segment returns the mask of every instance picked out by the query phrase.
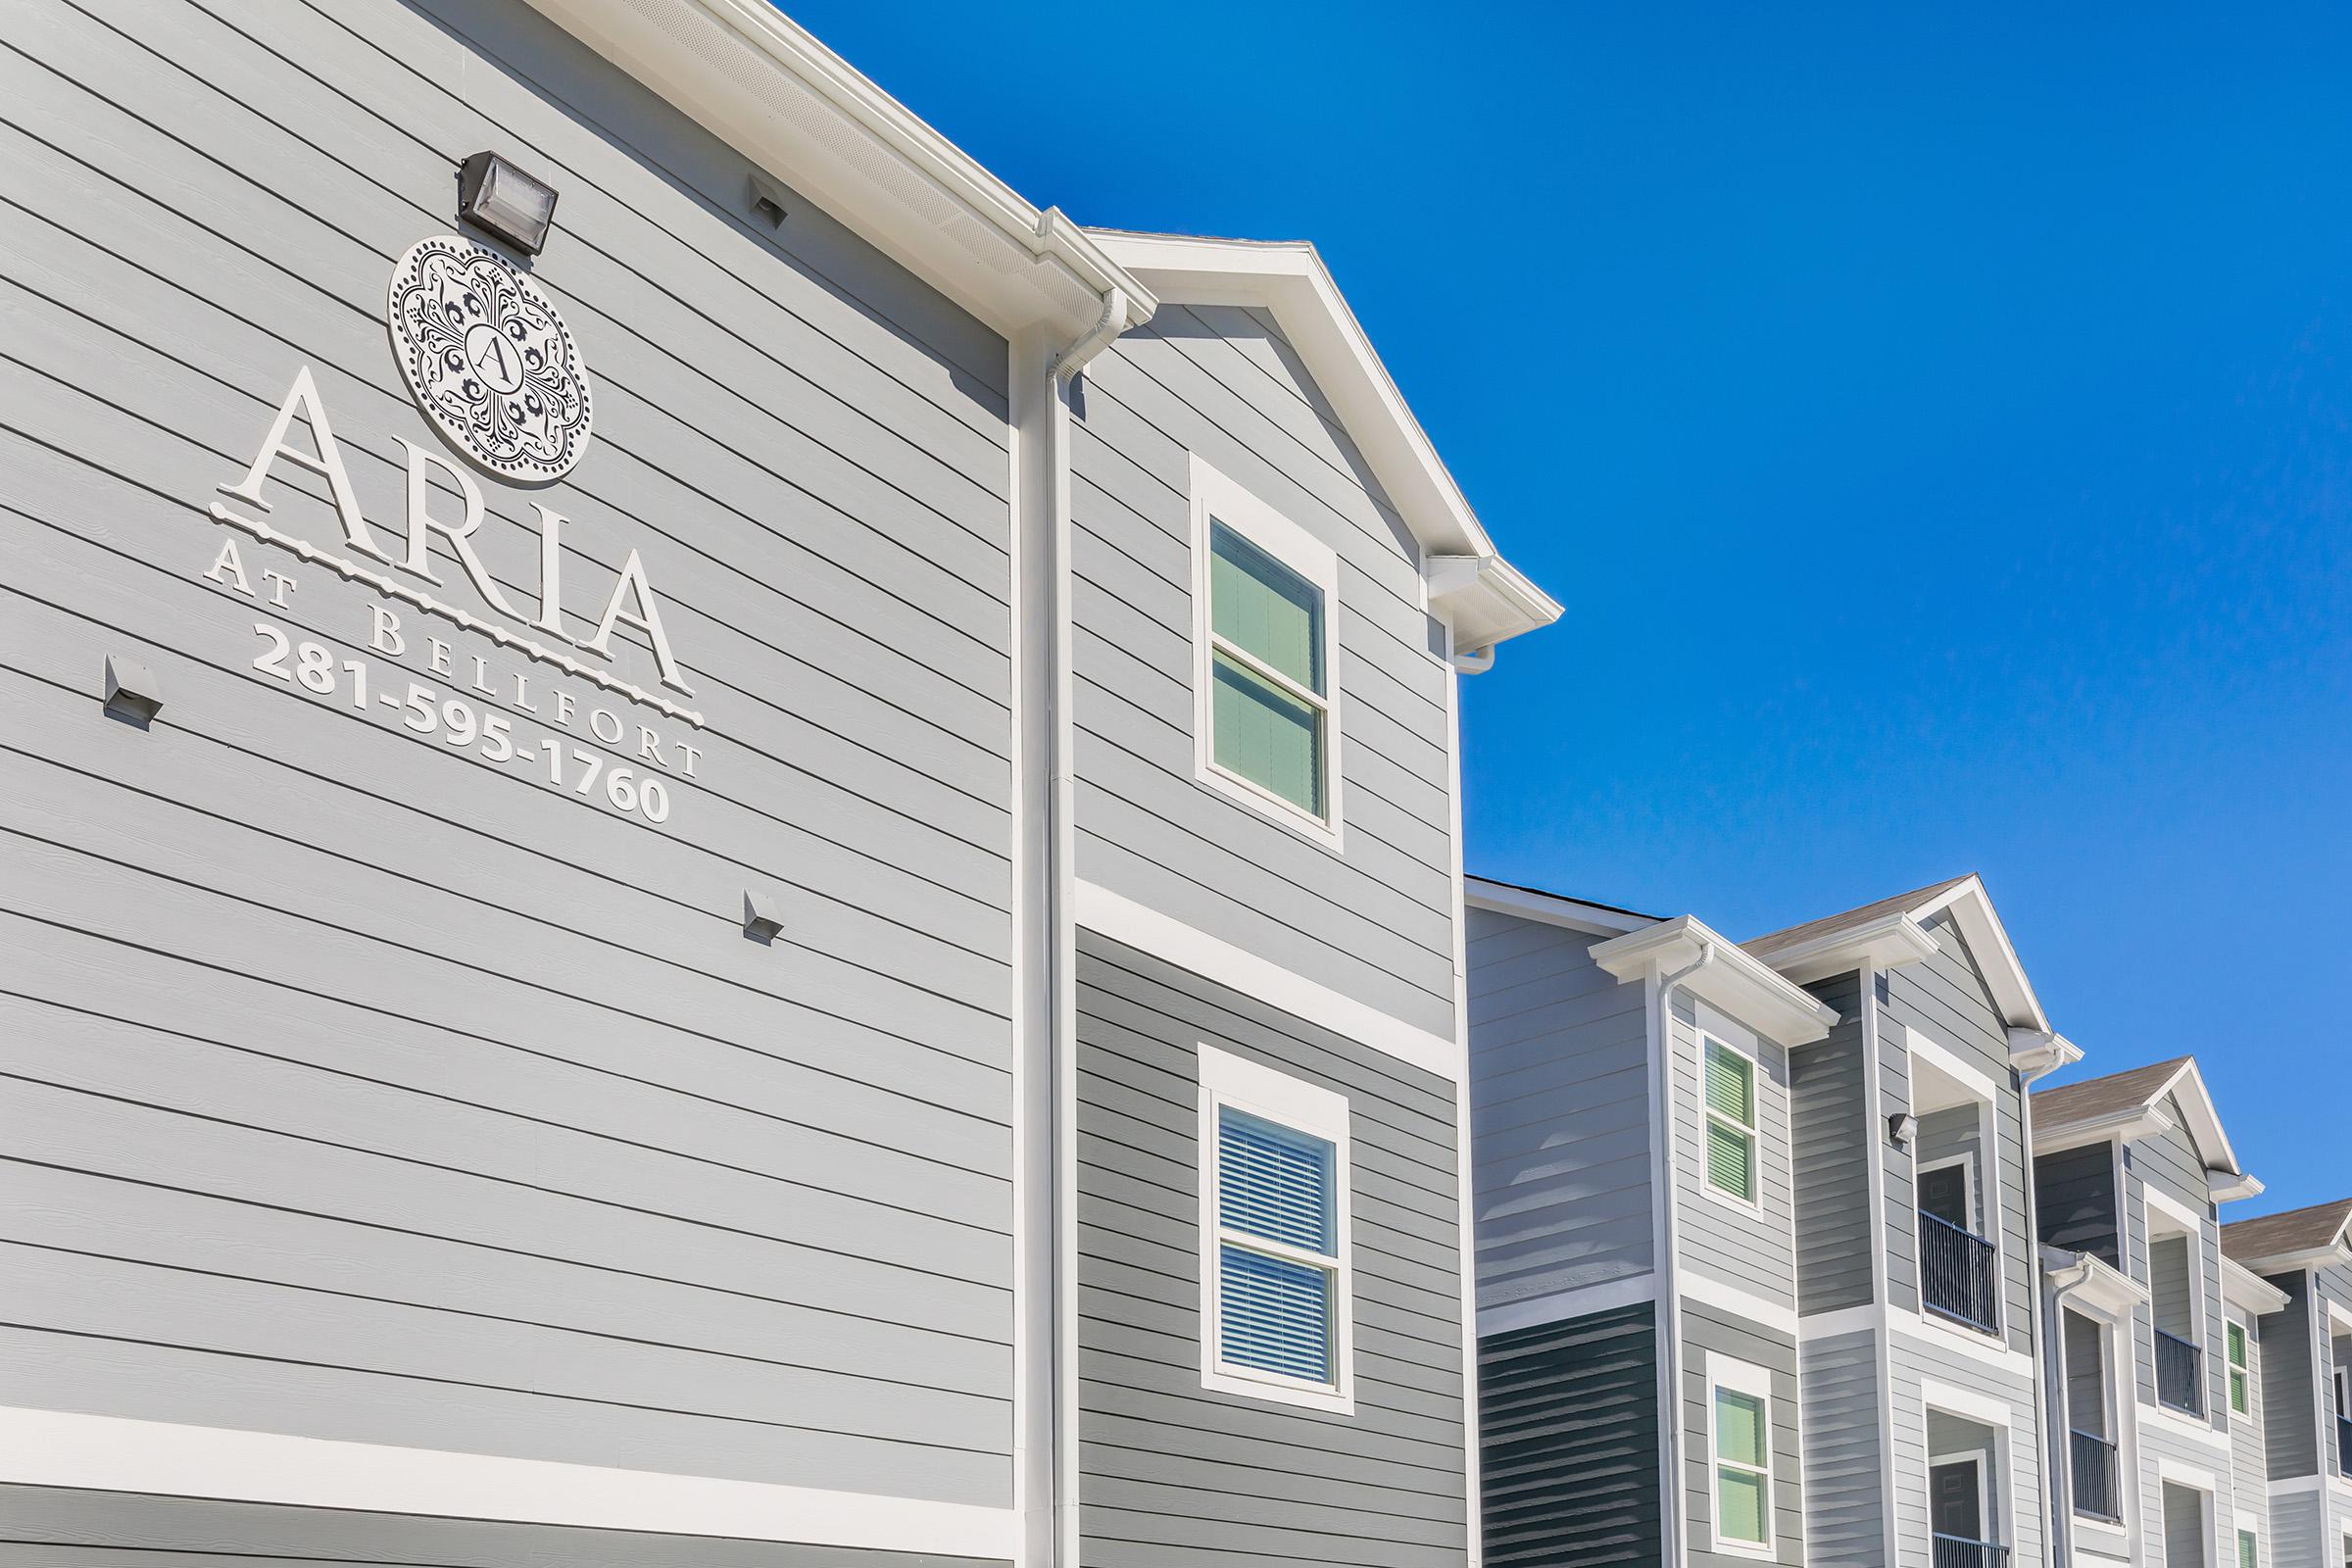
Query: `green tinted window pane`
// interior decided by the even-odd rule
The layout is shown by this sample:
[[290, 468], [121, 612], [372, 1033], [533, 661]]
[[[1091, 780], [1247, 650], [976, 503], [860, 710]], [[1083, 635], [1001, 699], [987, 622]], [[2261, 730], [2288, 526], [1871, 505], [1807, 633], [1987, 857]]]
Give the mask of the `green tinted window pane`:
[[1765, 1402], [1759, 1396], [1719, 1388], [1715, 1391], [1716, 1412], [1716, 1455], [1721, 1459], [1761, 1467], [1765, 1464]]
[[2237, 1561], [2240, 1568], [2257, 1568], [2258, 1560], [2257, 1538], [2253, 1532], [2239, 1531], [2237, 1535]]
[[1753, 1473], [1718, 1466], [1717, 1477], [1717, 1532], [1720, 1539], [1762, 1544], [1766, 1539], [1764, 1531], [1764, 1477]]
[[2230, 1366], [2244, 1368], [2247, 1364], [2247, 1343], [2244, 1329], [2242, 1325], [2233, 1322], [2227, 1325], [2226, 1336], [2228, 1361]]
[[1707, 1127], [1706, 1170], [1709, 1183], [1718, 1189], [1751, 1201], [1755, 1196], [1753, 1182], [1754, 1149], [1752, 1137], [1710, 1118]]
[[2250, 1414], [2250, 1402], [2248, 1377], [2245, 1371], [2233, 1370], [2229, 1374], [2230, 1401], [2232, 1412], [2239, 1414]]
[[1711, 1040], [1707, 1045], [1705, 1066], [1705, 1091], [1708, 1107], [1743, 1125], [1754, 1125], [1752, 1063]]
[[1215, 633], [1279, 673], [1320, 696], [1325, 690], [1322, 650], [1322, 594], [1315, 586], [1223, 524], [1211, 521], [1211, 623]]
[[1211, 716], [1215, 764], [1318, 816], [1323, 815], [1322, 714], [1219, 652], [1215, 658]]

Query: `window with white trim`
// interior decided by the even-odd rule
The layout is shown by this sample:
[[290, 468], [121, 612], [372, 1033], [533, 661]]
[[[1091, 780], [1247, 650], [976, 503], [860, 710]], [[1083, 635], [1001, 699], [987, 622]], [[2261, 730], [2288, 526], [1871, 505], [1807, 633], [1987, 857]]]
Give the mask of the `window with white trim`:
[[1337, 708], [1333, 690], [1333, 620], [1337, 598], [1337, 558], [1333, 550], [1195, 457], [1192, 464], [1195, 585], [1197, 771], [1203, 781], [1318, 839], [1335, 840], [1338, 832]]
[[2259, 1568], [2259, 1540], [2256, 1530], [2240, 1526], [2236, 1531], [2236, 1568]]
[[1348, 1235], [1348, 1119], [1345, 1097], [1203, 1044], [1200, 1051], [1201, 1085], [1203, 1384], [1208, 1388], [1340, 1410], [1351, 1409], [1351, 1273]]
[[1704, 1175], [1707, 1188], [1752, 1204], [1758, 1198], [1758, 1129], [1756, 1061], [1713, 1037], [1701, 1035], [1701, 1051], [1705, 1115]]
[[2245, 1325], [2230, 1319], [2225, 1329], [2229, 1401], [2232, 1415], [2250, 1416], [2250, 1347]]
[[1715, 1548], [1722, 1552], [1769, 1557], [1773, 1549], [1772, 1452], [1772, 1402], [1770, 1375], [1765, 1369], [1721, 1357], [1707, 1357], [1709, 1487], [1710, 1509]]

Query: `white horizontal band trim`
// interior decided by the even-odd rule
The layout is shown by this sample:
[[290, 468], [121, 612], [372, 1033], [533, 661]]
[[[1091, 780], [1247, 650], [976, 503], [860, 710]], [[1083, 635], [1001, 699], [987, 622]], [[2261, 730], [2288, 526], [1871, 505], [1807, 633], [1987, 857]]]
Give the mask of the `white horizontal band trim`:
[[1655, 1300], [1656, 1275], [1645, 1273], [1635, 1277], [1482, 1307], [1477, 1314], [1478, 1333], [1483, 1337], [1558, 1321], [1564, 1321]]
[[2189, 1465], [2171, 1456], [2159, 1454], [2157, 1458], [2156, 1469], [2160, 1480], [2210, 1494], [2217, 1492], [2216, 1473]]
[[2141, 1418], [2151, 1423], [2146, 1430], [2159, 1431], [2167, 1437], [2200, 1446], [2227, 1459], [2232, 1446], [2229, 1436], [2205, 1424], [2162, 1406], [2142, 1403], [2137, 1406]]
[[16, 1407], [0, 1407], [0, 1482], [420, 1515], [728, 1538], [1009, 1560], [1018, 1550], [1017, 1514], [1011, 1509], [722, 1479]]
[[1459, 1081], [1464, 1054], [1458, 1044], [1407, 1023], [1345, 994], [1308, 979], [1239, 947], [1092, 882], [1080, 880], [1075, 883], [1075, 922], [1102, 935], [1173, 962], [1199, 975], [1450, 1080]]
[[1680, 1295], [1687, 1301], [1693, 1301], [1735, 1314], [1753, 1324], [1766, 1327], [1794, 1339], [1799, 1328], [1794, 1308], [1777, 1303], [1686, 1266], [1677, 1276]]
[[1954, 1325], [1923, 1312], [1888, 1312], [1889, 1327], [1895, 1334], [1918, 1345], [1952, 1351], [2029, 1383], [2034, 1378], [2032, 1358], [1972, 1330]]

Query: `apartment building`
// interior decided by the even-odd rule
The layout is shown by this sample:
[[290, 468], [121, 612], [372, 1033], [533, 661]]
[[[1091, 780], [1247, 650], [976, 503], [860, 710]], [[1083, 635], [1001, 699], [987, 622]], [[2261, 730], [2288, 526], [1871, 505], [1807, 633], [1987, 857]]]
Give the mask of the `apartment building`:
[[[1979, 878], [1963, 877], [1737, 945], [1689, 915], [1663, 920], [1489, 882], [1467, 887], [1487, 1539], [1491, 1560], [1617, 1562], [1753, 1560], [1982, 1568], [2046, 1561], [2037, 1267], [2030, 1204], [2027, 1083], [2077, 1055], [2050, 1028]], [[1634, 1398], [1645, 1376], [1667, 1392], [1645, 1410]]]
[[760, 0], [84, 0], [1, 10], [0, 665], [16, 744], [0, 758], [7, 1323], [0, 1331], [0, 1562], [804, 1565], [1167, 1564], [1228, 1557], [1457, 1568], [1476, 1553], [1466, 1300], [1456, 682], [1559, 609], [1497, 557], [1311, 248], [1089, 231], [1025, 200]]
[[2229, 1224], [2220, 1241], [2229, 1261], [2264, 1281], [2272, 1294], [2256, 1325], [2259, 1361], [2250, 1384], [2261, 1414], [2251, 1436], [2259, 1438], [2261, 1473], [2269, 1480], [2270, 1561], [2281, 1568], [2339, 1568], [2352, 1563], [2352, 1199]]
[[2044, 1363], [2050, 1397], [2054, 1516], [2066, 1564], [2159, 1563], [2178, 1568], [2278, 1561], [2267, 1521], [2268, 1488], [2237, 1462], [2261, 1445], [2255, 1370], [2260, 1322], [2278, 1303], [2275, 1289], [2228, 1265], [2221, 1244], [2220, 1205], [2262, 1191], [2240, 1166], [2193, 1058], [2183, 1057], [2050, 1089], [2033, 1096], [2034, 1198], [2043, 1260]]

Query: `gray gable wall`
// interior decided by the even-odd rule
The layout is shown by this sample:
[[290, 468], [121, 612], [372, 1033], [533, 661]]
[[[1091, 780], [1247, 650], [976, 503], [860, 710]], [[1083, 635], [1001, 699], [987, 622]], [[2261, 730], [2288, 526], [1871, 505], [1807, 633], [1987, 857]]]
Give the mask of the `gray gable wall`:
[[1471, 908], [1467, 917], [1471, 1104], [1480, 1305], [1487, 1308], [1627, 1279], [1651, 1272], [1654, 1250], [1645, 988], [1620, 983], [1589, 959], [1589, 949], [1602, 938], [1496, 911]]
[[[1171, 305], [1094, 361], [1075, 396], [1072, 441], [1078, 874], [1444, 1038], [1455, 1032], [1447, 666], [1436, 651], [1421, 596], [1417, 547], [1289, 347], [1260, 316], [1242, 310]], [[1194, 453], [1339, 555], [1333, 683], [1340, 707], [1339, 770], [1345, 848], [1336, 852], [1196, 781], [1190, 454]]]
[[[1007, 493], [1003, 342], [805, 203], [776, 233], [750, 223], [745, 163], [520, 4], [92, 3], [9, 8], [0, 23], [7, 364], [0, 366], [0, 676], [19, 749], [1, 763], [11, 997], [0, 1007], [17, 1205], [5, 1243], [13, 1300], [0, 1357], [13, 1402], [192, 1423], [1007, 1506], [1010, 1502]], [[574, 628], [640, 548], [707, 724], [700, 766], [661, 829], [464, 749], [408, 735], [391, 710], [316, 697], [256, 670], [256, 619], [450, 697], [467, 677], [423, 667], [425, 635], [515, 664], [485, 640], [411, 614], [408, 662], [367, 646], [372, 591], [240, 535], [246, 564], [298, 579], [282, 608], [203, 577], [225, 537], [204, 507], [248, 466], [298, 368], [311, 366], [370, 521], [399, 539], [401, 436], [439, 453], [385, 346], [385, 279], [411, 242], [449, 229], [456, 162], [493, 143], [562, 188], [556, 242], [530, 269], [581, 340], [597, 401], [596, 440], [570, 478], [529, 494], [488, 481], [479, 548], [515, 603], [535, 603], [538, 502], [562, 512]], [[110, 653], [151, 662], [170, 696], [151, 731], [99, 719], [91, 689]], [[321, 1521], [180, 1507], [228, 1545], [288, 1531], [288, 1555], [323, 1554]], [[318, 541], [340, 538], [318, 487], [281, 467], [272, 522]], [[745, 886], [773, 890], [788, 919], [769, 947], [740, 934]], [[384, 1525], [385, 1555], [431, 1558], [461, 1530]], [[588, 1561], [611, 1542], [516, 1532], [527, 1550]], [[612, 702], [542, 665], [532, 690]], [[653, 661], [623, 638], [620, 673], [651, 685]], [[551, 721], [468, 692], [535, 738]], [[678, 1546], [678, 1560], [725, 1562], [733, 1548]]]

